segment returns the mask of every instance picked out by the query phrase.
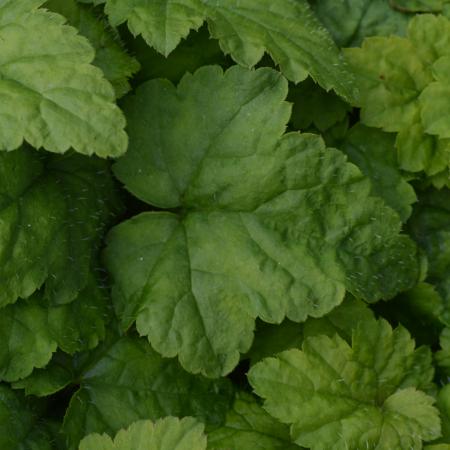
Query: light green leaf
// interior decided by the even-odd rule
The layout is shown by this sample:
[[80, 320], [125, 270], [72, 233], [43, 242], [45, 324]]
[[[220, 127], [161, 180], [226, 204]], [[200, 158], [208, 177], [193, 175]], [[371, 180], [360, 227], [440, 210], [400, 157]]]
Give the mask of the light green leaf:
[[334, 89], [341, 96], [352, 101], [357, 95], [350, 72], [332, 39], [313, 14], [306, 0], [280, 0], [275, 3], [269, 0], [226, 0], [219, 2], [215, 0], [160, 0], [149, 2], [145, 0], [135, 0], [131, 2], [125, 2], [118, 0], [107, 0], [105, 9], [113, 26], [127, 21], [129, 28], [134, 35], [141, 34], [148, 44], [166, 56], [177, 46], [181, 39], [186, 37], [191, 29], [198, 29], [206, 19], [208, 23], [211, 36], [219, 40], [222, 50], [240, 64], [247, 67], [252, 67], [258, 63], [265, 51], [270, 54], [287, 78], [295, 82], [302, 81], [309, 75], [326, 90]]
[[5, 449], [49, 450], [53, 450], [52, 439], [47, 426], [45, 422], [39, 417], [37, 405], [33, 401], [28, 401], [19, 393], [13, 391], [5, 385], [1, 384], [0, 387], [0, 448]]
[[244, 392], [237, 394], [233, 407], [229, 412], [227, 416], [226, 422], [223, 426], [208, 433], [208, 450], [227, 450], [231, 449], [248, 450], [302, 450], [296, 445], [291, 443], [289, 433], [289, 428], [285, 425], [280, 423], [267, 414], [261, 406], [256, 401], [254, 397]]
[[412, 210], [411, 204], [417, 200], [415, 192], [413, 188], [407, 181], [399, 169], [394, 148], [395, 140], [394, 136], [390, 134], [384, 133], [376, 129], [366, 127], [360, 124], [356, 124], [349, 132], [340, 147], [349, 158], [349, 160], [359, 167], [362, 172], [371, 180], [373, 194], [379, 196], [385, 200], [388, 205], [397, 211], [403, 222], [405, 222], [411, 214]]
[[385, 131], [398, 133], [396, 143], [400, 167], [409, 171], [425, 171], [429, 176], [433, 176], [447, 169], [450, 163], [450, 110], [445, 100], [448, 95], [450, 60], [450, 21], [444, 17], [422, 14], [413, 18], [409, 25], [407, 38], [393, 37], [376, 37], [365, 39], [362, 48], [347, 49], [346, 54], [352, 68], [355, 72], [361, 89], [360, 100], [358, 104], [361, 108], [361, 121], [367, 125], [381, 128]]
[[45, 283], [45, 297], [52, 305], [71, 302], [87, 285], [92, 266], [96, 263], [97, 253], [103, 231], [107, 227], [115, 213], [120, 210], [113, 182], [106, 165], [103, 161], [93, 158], [89, 159], [75, 154], [57, 157], [24, 148], [13, 152], [0, 152], [0, 277], [2, 288], [0, 292], [0, 306], [15, 302], [18, 297], [26, 298]]
[[150, 421], [138, 421], [134, 423], [127, 429], [119, 431], [113, 440], [107, 435], [92, 434], [84, 438], [80, 444], [79, 450], [206, 450], [206, 437], [203, 433], [203, 425], [192, 418], [179, 419], [174, 417], [167, 417], [154, 423]]
[[434, 136], [425, 133], [421, 123], [415, 123], [399, 131], [396, 142], [398, 161], [401, 168], [408, 171], [415, 172], [423, 170], [431, 177], [437, 175], [446, 169], [448, 172], [448, 167], [450, 163], [450, 139], [440, 139]]
[[97, 354], [97, 359], [90, 361], [85, 370], [79, 377], [80, 389], [72, 399], [64, 421], [64, 431], [68, 438], [69, 450], [76, 449], [80, 441], [85, 435], [95, 432], [113, 434], [138, 420], [145, 419], [154, 420], [168, 415], [179, 416], [193, 416], [212, 424], [219, 425], [224, 421], [226, 413], [231, 405], [233, 394], [227, 379], [212, 381], [185, 373], [175, 361], [161, 358], [146, 341], [136, 338], [124, 337], [114, 342]]
[[337, 2], [334, 0], [311, 0], [312, 8], [318, 17], [331, 33], [338, 46], [343, 47], [350, 47], [359, 46], [365, 37], [374, 36], [402, 35], [406, 34], [407, 25], [410, 18], [409, 16], [391, 8], [387, 0], [341, 0]]
[[183, 78], [177, 89], [167, 82], [158, 80], [146, 83], [124, 105], [130, 120], [131, 147], [127, 155], [114, 166], [115, 173], [130, 191], [143, 200], [158, 207], [182, 208], [181, 213], [150, 212], [139, 215], [113, 229], [109, 236], [105, 260], [114, 280], [113, 295], [116, 311], [125, 330], [136, 320], [139, 333], [148, 337], [154, 348], [166, 357], [178, 356], [183, 367], [194, 373], [200, 372], [213, 377], [230, 372], [239, 361], [239, 354], [249, 350], [256, 316], [269, 323], [279, 323], [286, 317], [294, 321], [303, 321], [309, 316], [320, 317], [342, 302], [346, 290], [371, 302], [390, 297], [414, 284], [418, 275], [418, 263], [411, 240], [399, 233], [401, 224], [397, 214], [378, 199], [370, 196], [370, 185], [355, 166], [348, 164], [342, 152], [327, 148], [318, 136], [297, 133], [283, 134], [289, 115], [289, 105], [284, 101], [287, 85], [284, 79], [270, 68], [251, 71], [235, 66], [224, 74], [219, 67], [207, 67]]
[[44, 4], [45, 8], [62, 15], [67, 19], [69, 24], [78, 29], [79, 33], [87, 38], [95, 50], [95, 57], [93, 64], [100, 68], [114, 87], [117, 97], [121, 97], [130, 90], [130, 85], [128, 79], [139, 70], [139, 64], [136, 59], [127, 54], [126, 51], [120, 41], [120, 37], [117, 31], [109, 26], [103, 18], [97, 16], [91, 8], [86, 6], [81, 5], [75, 0], [47, 0]]
[[[450, 134], [449, 130], [450, 124], [450, 108], [444, 100], [448, 97], [450, 90], [450, 77], [448, 73], [450, 70], [450, 56], [443, 56], [433, 64], [433, 70], [436, 81], [428, 85], [424, 90], [420, 96], [421, 108], [421, 119], [426, 133], [439, 136], [441, 138], [450, 138]], [[450, 37], [450, 28], [448, 33]]]
[[354, 333], [351, 347], [339, 337], [330, 338], [326, 336], [311, 337], [304, 342], [302, 350], [290, 350], [256, 364], [249, 372], [249, 379], [257, 394], [265, 399], [264, 407], [270, 414], [284, 423], [291, 424], [291, 436], [297, 444], [309, 447], [313, 450], [357, 450], [365, 448], [383, 450], [418, 450], [422, 448], [422, 440], [431, 440], [439, 437], [441, 431], [438, 411], [432, 406], [434, 399], [417, 389], [419, 378], [410, 376], [410, 370], [414, 370], [420, 378], [420, 369], [414, 367], [415, 361], [414, 342], [406, 331], [400, 327], [393, 331], [385, 320], [373, 320], [359, 324]]
[[125, 121], [122, 113], [114, 103], [114, 90], [103, 77], [101, 70], [91, 65], [95, 54], [93, 49], [85, 38], [77, 35], [75, 29], [64, 24], [65, 20], [62, 16], [38, 8], [45, 0], [3, 0], [0, 4], [0, 39], [3, 43], [0, 52], [0, 94], [1, 100], [0, 149], [12, 150], [21, 146], [24, 140], [34, 147], [62, 153], [72, 148], [78, 152], [90, 155], [95, 153], [100, 156], [119, 156], [126, 151], [127, 137], [124, 131]]

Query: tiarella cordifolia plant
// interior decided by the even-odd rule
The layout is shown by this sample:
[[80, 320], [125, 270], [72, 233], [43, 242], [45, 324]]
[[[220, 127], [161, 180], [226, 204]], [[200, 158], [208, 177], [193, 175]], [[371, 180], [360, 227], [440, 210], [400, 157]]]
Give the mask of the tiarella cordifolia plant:
[[0, 0], [0, 421], [0, 450], [450, 450], [450, 208], [450, 1], [441, 0]]

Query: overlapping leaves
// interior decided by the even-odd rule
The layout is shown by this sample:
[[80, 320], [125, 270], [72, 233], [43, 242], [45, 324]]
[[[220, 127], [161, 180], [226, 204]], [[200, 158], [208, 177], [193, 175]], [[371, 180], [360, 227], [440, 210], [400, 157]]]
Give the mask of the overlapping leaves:
[[239, 353], [247, 351], [251, 343], [255, 316], [276, 324], [286, 317], [301, 322], [308, 316], [320, 317], [342, 301], [346, 289], [370, 302], [389, 297], [415, 283], [418, 273], [414, 244], [405, 236], [399, 235], [400, 223], [397, 215], [380, 200], [370, 196], [370, 184], [354, 166], [347, 163], [342, 153], [325, 147], [319, 136], [283, 133], [291, 109], [285, 101], [287, 82], [273, 70], [263, 69], [251, 72], [236, 66], [224, 73], [217, 67], [207, 67], [183, 78], [177, 89], [164, 80], [145, 83], [126, 104], [131, 142], [129, 152], [115, 166], [115, 173], [130, 191], [146, 202], [162, 208], [179, 208], [179, 212], [143, 213], [116, 227], [110, 234], [106, 260], [114, 280], [113, 294], [116, 311], [125, 330], [136, 320], [138, 331], [149, 338], [153, 346], [165, 356], [177, 356], [188, 370], [214, 376], [227, 373], [238, 363]]
[[295, 349], [286, 351], [273, 358], [266, 359], [258, 363], [250, 370], [249, 379], [257, 394], [265, 399], [264, 407], [269, 413], [283, 422], [291, 425], [291, 436], [296, 443], [315, 450], [329, 450], [344, 449], [355, 450], [364, 448], [386, 450], [395, 448], [401, 450], [422, 449], [422, 441], [432, 440], [440, 436], [441, 431], [438, 411], [433, 405], [434, 399], [419, 390], [421, 385], [429, 383], [430, 372], [416, 362], [418, 357], [414, 351], [414, 342], [403, 328], [392, 329], [384, 320], [378, 321], [372, 319], [361, 323], [354, 332], [351, 346], [337, 335], [331, 338], [323, 335], [306, 339], [301, 350]]
[[3, 43], [0, 50], [0, 150], [12, 150], [20, 147], [24, 140], [36, 148], [41, 148], [61, 154], [72, 148], [81, 153], [103, 156], [118, 156], [126, 151], [127, 139], [124, 129], [125, 121], [122, 113], [113, 102], [115, 97], [113, 88], [105, 79], [101, 71], [91, 64], [95, 55], [94, 50], [86, 39], [78, 35], [76, 29], [64, 24], [66, 20], [61, 16], [39, 8], [45, 0], [1, 0], [0, 5], [0, 38]]
[[270, 54], [286, 77], [295, 82], [302, 81], [309, 75], [327, 90], [333, 89], [340, 95], [349, 100], [356, 98], [357, 94], [351, 74], [332, 39], [313, 14], [306, 0], [279, 0], [275, 2], [268, 0], [227, 0], [219, 2], [215, 0], [160, 0], [149, 2], [142, 0], [127, 2], [112, 0], [97, 0], [93, 3], [106, 3], [105, 10], [112, 25], [117, 25], [126, 21], [133, 35], [141, 34], [148, 44], [161, 53], [167, 56], [192, 29], [198, 29], [206, 19], [208, 23], [211, 36], [219, 40], [222, 50], [240, 64], [250, 68], [259, 62], [265, 51]]
[[407, 38], [395, 37], [375, 37], [366, 39], [361, 48], [347, 49], [346, 54], [350, 61], [352, 67], [359, 75], [358, 83], [361, 87], [361, 96], [358, 105], [362, 107], [361, 120], [367, 125], [397, 133], [396, 145], [399, 163], [402, 169], [413, 172], [424, 171], [430, 176], [442, 173], [448, 178], [448, 169], [450, 161], [450, 110], [446, 101], [450, 87], [449, 71], [450, 65], [450, 21], [443, 16], [417, 15], [410, 23]]

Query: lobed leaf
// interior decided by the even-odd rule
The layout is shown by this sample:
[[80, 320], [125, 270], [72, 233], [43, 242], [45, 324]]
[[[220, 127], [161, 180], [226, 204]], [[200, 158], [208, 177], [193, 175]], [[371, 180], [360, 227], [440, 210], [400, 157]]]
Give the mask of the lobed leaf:
[[182, 38], [186, 37], [191, 29], [197, 30], [206, 19], [208, 23], [211, 36], [219, 40], [222, 50], [240, 64], [250, 68], [256, 65], [266, 51], [280, 67], [287, 78], [295, 82], [302, 81], [309, 75], [327, 90], [333, 89], [340, 95], [348, 100], [356, 98], [357, 94], [352, 82], [352, 75], [347, 69], [346, 65], [332, 39], [313, 14], [306, 0], [280, 0], [274, 3], [269, 0], [227, 0], [219, 2], [215, 0], [158, 0], [150, 2], [143, 0], [124, 2], [120, 0], [106, 0], [105, 9], [110, 21], [115, 26], [126, 21], [133, 35], [142, 35], [148, 44], [166, 56], [174, 50]]
[[450, 22], [446, 17], [422, 14], [413, 18], [409, 25], [407, 38], [395, 37], [376, 37], [365, 39], [361, 49], [347, 49], [345, 53], [358, 79], [361, 90], [360, 100], [358, 104], [361, 108], [361, 121], [366, 125], [381, 128], [385, 131], [398, 133], [396, 143], [400, 168], [414, 172], [424, 170], [429, 177], [434, 176], [448, 169], [450, 162], [450, 135], [448, 131], [450, 120], [450, 110], [445, 100], [448, 93], [450, 58]]
[[290, 110], [285, 102], [287, 83], [279, 74], [269, 69], [249, 71], [236, 66], [223, 73], [219, 67], [207, 67], [183, 78], [177, 88], [165, 81], [156, 80], [146, 83], [125, 103], [131, 140], [130, 151], [114, 167], [115, 173], [130, 191], [144, 201], [160, 208], [180, 209], [174, 212], [145, 212], [115, 227], [109, 234], [105, 260], [114, 280], [113, 299], [122, 327], [126, 329], [136, 320], [138, 332], [148, 337], [153, 347], [166, 357], [178, 356], [183, 367], [194, 373], [200, 372], [213, 377], [229, 373], [238, 363], [239, 355], [250, 348], [255, 317], [270, 323], [279, 323], [286, 317], [294, 321], [304, 321], [308, 316], [320, 317], [342, 302], [346, 290], [370, 302], [389, 297], [415, 284], [418, 274], [418, 263], [411, 239], [399, 234], [401, 224], [397, 214], [378, 199], [370, 196], [370, 184], [339, 150], [327, 149], [318, 136], [294, 133], [283, 135]]
[[136, 59], [128, 55], [120, 39], [119, 33], [108, 25], [106, 21], [99, 16], [95, 14], [92, 8], [80, 4], [75, 0], [48, 0], [44, 3], [44, 7], [65, 17], [70, 25], [78, 29], [81, 35], [87, 38], [95, 50], [95, 58], [92, 63], [100, 68], [108, 80], [113, 85], [117, 98], [125, 95], [131, 88], [128, 80], [139, 70], [140, 66]]
[[[422, 449], [422, 442], [438, 438], [441, 431], [438, 411], [432, 406], [434, 399], [417, 389], [422, 373], [421, 368], [415, 366], [414, 342], [403, 328], [392, 329], [385, 320], [360, 322], [353, 335], [352, 347], [339, 337], [317, 336], [306, 339], [301, 350], [294, 349], [286, 351], [273, 358], [267, 358], [251, 368], [248, 377], [256, 393], [265, 399], [264, 407], [267, 412], [284, 423], [291, 424], [291, 436], [297, 444], [316, 450], [360, 449], [364, 448], [384, 450], [393, 449], [416, 450]], [[411, 377], [411, 371], [415, 371], [417, 376]]]
[[38, 8], [45, 0], [0, 0], [0, 40], [5, 43], [0, 50], [0, 96], [1, 100], [0, 117], [0, 150], [16, 150], [26, 141], [35, 148], [43, 148], [52, 152], [63, 153], [71, 148], [83, 154], [104, 156], [118, 156], [126, 152], [127, 137], [124, 131], [125, 121], [122, 113], [114, 103], [114, 92], [111, 86], [103, 77], [102, 71], [90, 64], [94, 58], [94, 50], [86, 39], [78, 35], [75, 29], [65, 24], [63, 16]]
[[203, 433], [203, 425], [191, 418], [185, 418], [180, 420], [174, 417], [167, 417], [154, 423], [147, 420], [138, 421], [132, 424], [128, 429], [119, 431], [113, 440], [107, 435], [91, 434], [83, 439], [80, 444], [79, 450], [206, 450], [206, 437]]

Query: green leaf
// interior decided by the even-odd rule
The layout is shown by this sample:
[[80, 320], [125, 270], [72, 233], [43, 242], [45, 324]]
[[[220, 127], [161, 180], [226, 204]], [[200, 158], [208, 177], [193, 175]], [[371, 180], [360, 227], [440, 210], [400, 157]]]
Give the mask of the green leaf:
[[[418, 450], [422, 448], [422, 440], [431, 440], [440, 436], [440, 422], [438, 412], [433, 406], [433, 398], [416, 389], [422, 370], [415, 367], [414, 342], [402, 327], [393, 330], [385, 320], [373, 320], [359, 324], [354, 333], [351, 347], [340, 337], [317, 336], [306, 339], [301, 350], [290, 350], [256, 364], [249, 372], [249, 380], [258, 395], [265, 399], [264, 407], [267, 412], [284, 423], [291, 424], [291, 436], [297, 444], [309, 447], [313, 450], [326, 450], [376, 448], [380, 450]], [[410, 377], [411, 370], [416, 372], [416, 376]]]
[[112, 87], [103, 77], [102, 71], [90, 64], [94, 58], [94, 50], [86, 39], [77, 35], [75, 29], [64, 24], [65, 20], [62, 16], [38, 8], [45, 0], [3, 0], [0, 5], [0, 40], [4, 43], [0, 52], [0, 94], [2, 99], [0, 113], [2, 117], [0, 124], [0, 149], [12, 150], [21, 146], [24, 140], [34, 147], [62, 153], [72, 148], [78, 152], [90, 155], [95, 153], [100, 156], [119, 156], [126, 151], [127, 137], [124, 131], [125, 121], [122, 113], [113, 102], [115, 96]]
[[442, 330], [440, 337], [440, 342], [441, 350], [437, 351], [435, 354], [436, 361], [439, 366], [444, 369], [446, 374], [450, 374], [450, 327], [447, 327]]
[[177, 83], [183, 76], [187, 72], [194, 72], [202, 66], [216, 64], [224, 66], [230, 65], [231, 60], [223, 54], [216, 39], [211, 39], [206, 25], [200, 28], [197, 32], [191, 32], [187, 38], [180, 43], [170, 55], [166, 57], [147, 45], [143, 38], [139, 36], [135, 39], [131, 38], [126, 41], [127, 46], [140, 63], [141, 69], [135, 77], [135, 83], [140, 84], [151, 79], [160, 78], [164, 78]]
[[361, 121], [367, 125], [381, 128], [385, 131], [398, 133], [396, 144], [400, 166], [407, 171], [425, 171], [430, 177], [447, 169], [450, 163], [450, 109], [445, 101], [448, 94], [450, 59], [450, 21], [444, 17], [422, 14], [413, 18], [409, 25], [407, 38], [393, 37], [376, 37], [365, 39], [361, 49], [347, 49], [345, 53], [361, 87], [361, 94], [358, 106], [361, 106]]
[[40, 418], [38, 405], [31, 401], [27, 401], [21, 394], [13, 391], [5, 385], [0, 384], [0, 448], [7, 449], [53, 450], [52, 439], [46, 423]]
[[312, 13], [306, 0], [280, 0], [276, 3], [266, 0], [227, 0], [219, 2], [215, 0], [159, 0], [151, 2], [144, 0], [136, 0], [129, 2], [114, 0], [106, 0], [106, 10], [111, 24], [115, 26], [126, 21], [133, 35], [141, 34], [148, 44], [166, 56], [175, 49], [181, 39], [186, 37], [191, 29], [198, 29], [206, 18], [212, 38], [218, 39], [225, 54], [229, 54], [238, 63], [247, 67], [252, 67], [258, 63], [265, 51], [270, 54], [287, 78], [295, 82], [302, 81], [309, 75], [326, 90], [334, 89], [342, 97], [351, 100], [358, 96], [352, 81], [352, 76], [333, 41], [329, 35]]
[[75, 300], [68, 304], [52, 306], [47, 303], [41, 293], [37, 293], [28, 299], [19, 301], [2, 309], [0, 316], [0, 338], [3, 344], [0, 350], [0, 380], [9, 381], [15, 381], [28, 376], [34, 368], [42, 368], [47, 364], [58, 347], [67, 353], [72, 353], [92, 349], [105, 337], [105, 322], [111, 315], [106, 294], [97, 286], [95, 278], [90, 276], [89, 284], [79, 295]]
[[119, 431], [113, 440], [107, 435], [92, 434], [84, 438], [80, 444], [79, 450], [206, 450], [206, 437], [203, 433], [203, 425], [199, 423], [193, 418], [185, 418], [180, 420], [174, 417], [167, 417], [154, 423], [150, 421], [138, 421], [134, 423], [127, 429]]
[[394, 148], [395, 143], [395, 139], [393, 135], [382, 132], [376, 129], [366, 127], [360, 124], [356, 124], [348, 133], [340, 147], [344, 153], [346, 153], [350, 161], [359, 167], [363, 174], [371, 180], [373, 194], [383, 198], [390, 207], [397, 211], [404, 223], [412, 213], [412, 209], [411, 205], [417, 200], [415, 192], [413, 188], [406, 180], [404, 176], [399, 169]]
[[450, 384], [446, 384], [439, 392], [436, 404], [439, 410], [441, 416], [442, 424], [442, 437], [438, 440], [441, 442], [450, 443]]
[[87, 285], [92, 267], [96, 262], [98, 250], [103, 231], [109, 224], [113, 215], [120, 210], [112, 178], [109, 173], [107, 164], [100, 160], [73, 154], [57, 157], [24, 148], [13, 152], [0, 152], [0, 278], [2, 286], [0, 293], [0, 306], [15, 302], [18, 297], [26, 298], [45, 283], [45, 297], [53, 305], [71, 302]]
[[366, 304], [350, 296], [348, 296], [343, 302], [329, 313], [320, 318], [309, 318], [302, 324], [295, 323], [287, 320], [278, 325], [273, 325], [258, 321], [255, 333], [255, 338], [251, 348], [246, 356], [250, 357], [252, 365], [265, 357], [272, 356], [279, 352], [293, 348], [300, 348], [302, 343], [305, 338], [322, 334], [332, 337], [336, 334], [350, 342], [354, 328], [361, 322], [369, 320], [373, 318], [373, 314]]
[[450, 325], [450, 209], [448, 200], [450, 191], [444, 187], [442, 190], [429, 189], [421, 194], [408, 225], [410, 233], [424, 251], [428, 259], [428, 274], [427, 281], [435, 286], [442, 298], [444, 303], [444, 308], [439, 318], [445, 324]]
[[318, 17], [330, 32], [339, 47], [354, 47], [359, 46], [365, 37], [374, 36], [386, 36], [395, 34], [403, 36], [406, 32], [407, 25], [410, 18], [409, 16], [391, 8], [387, 0], [344, 0], [337, 2], [333, 0], [311, 0], [312, 8]]
[[58, 305], [47, 305], [43, 302], [42, 307], [45, 311], [47, 316], [47, 325], [51, 334], [58, 344], [58, 347], [65, 352], [71, 354], [82, 351], [86, 351], [95, 348], [105, 337], [106, 332], [105, 328], [113, 313], [110, 303], [110, 298], [106, 290], [106, 286], [102, 286], [99, 281], [90, 273], [86, 287], [78, 294], [77, 298], [68, 304]]
[[290, 443], [289, 428], [285, 425], [280, 423], [267, 414], [261, 406], [256, 401], [254, 397], [244, 392], [240, 392], [236, 398], [233, 407], [227, 415], [226, 423], [221, 427], [209, 433], [208, 434], [208, 450], [227, 450], [231, 449], [248, 450], [301, 450], [298, 446]]
[[287, 82], [271, 68], [251, 71], [235, 66], [224, 74], [219, 67], [207, 67], [183, 78], [177, 89], [165, 81], [157, 80], [146, 83], [125, 103], [130, 125], [131, 146], [127, 155], [114, 166], [115, 173], [130, 191], [146, 202], [162, 208], [181, 208], [180, 213], [146, 212], [115, 227], [109, 235], [105, 260], [114, 280], [113, 301], [123, 328], [127, 328], [136, 320], [139, 333], [148, 337], [153, 347], [164, 356], [178, 356], [184, 368], [214, 377], [230, 372], [238, 364], [239, 354], [249, 350], [256, 316], [269, 323], [279, 323], [286, 317], [294, 321], [303, 321], [309, 316], [320, 317], [342, 302], [346, 290], [371, 302], [390, 297], [415, 284], [418, 272], [415, 248], [410, 239], [399, 234], [401, 224], [397, 214], [379, 199], [369, 196], [370, 185], [355, 166], [348, 164], [342, 152], [326, 148], [318, 136], [297, 133], [283, 134], [289, 115], [289, 106], [285, 101]]
[[[450, 69], [450, 56], [443, 56], [436, 61], [432, 66], [433, 74], [436, 80], [435, 82], [431, 83], [425, 88], [420, 97], [421, 107], [421, 117], [425, 132], [432, 135], [436, 135], [442, 138], [450, 138], [450, 133], [449, 129], [450, 123], [450, 108], [444, 100], [449, 94], [450, 90], [450, 76], [447, 74]], [[450, 22], [448, 22], [449, 28], [447, 32], [450, 37]]]
[[416, 12], [439, 12], [441, 11], [446, 0], [391, 0], [391, 3], [395, 9], [396, 8], [401, 11]]
[[212, 424], [220, 425], [223, 421], [232, 401], [233, 395], [231, 387], [227, 380], [210, 381], [199, 376], [190, 375], [182, 370], [176, 361], [162, 358], [142, 339], [124, 337], [114, 342], [99, 353], [97, 359], [90, 361], [79, 378], [80, 388], [72, 398], [65, 418], [63, 430], [68, 438], [69, 450], [76, 449], [81, 439], [89, 433], [107, 433], [111, 435], [140, 419], [149, 419], [154, 420], [168, 415], [181, 416], [193, 416]]
[[47, 318], [45, 309], [39, 306], [43, 299], [38, 295], [26, 300], [22, 300], [13, 305], [9, 305], [1, 310], [0, 319], [0, 339], [2, 343], [0, 350], [0, 380], [7, 381], [15, 381], [29, 375], [35, 367], [44, 367], [51, 358], [57, 347], [56, 343], [47, 327]]
[[356, 106], [362, 106], [361, 119], [362, 123], [369, 126], [381, 128], [388, 132], [397, 132], [415, 123], [419, 118], [420, 109], [418, 99], [421, 92], [433, 79], [429, 69], [419, 56], [412, 42], [408, 39], [393, 36], [389, 37], [373, 37], [365, 39], [361, 48], [354, 48], [346, 49], [345, 53], [351, 64], [352, 69], [356, 72], [361, 90], [360, 103]]
[[375, 307], [376, 311], [391, 322], [400, 323], [408, 329], [415, 339], [417, 343], [431, 345], [437, 344], [439, 335], [446, 322], [445, 317], [448, 313], [443, 299], [434, 286], [428, 283], [421, 282], [412, 289], [402, 293], [394, 299], [388, 302], [380, 302]]
[[73, 0], [48, 0], [44, 3], [44, 7], [65, 17], [70, 25], [78, 29], [79, 33], [83, 36], [87, 38], [95, 50], [95, 57], [93, 64], [102, 69], [105, 76], [111, 83], [115, 90], [117, 97], [121, 97], [131, 89], [129, 79], [139, 70], [140, 66], [136, 59], [128, 55], [120, 41], [120, 37], [117, 31], [107, 25], [106, 21], [96, 15], [92, 8], [80, 4]]

